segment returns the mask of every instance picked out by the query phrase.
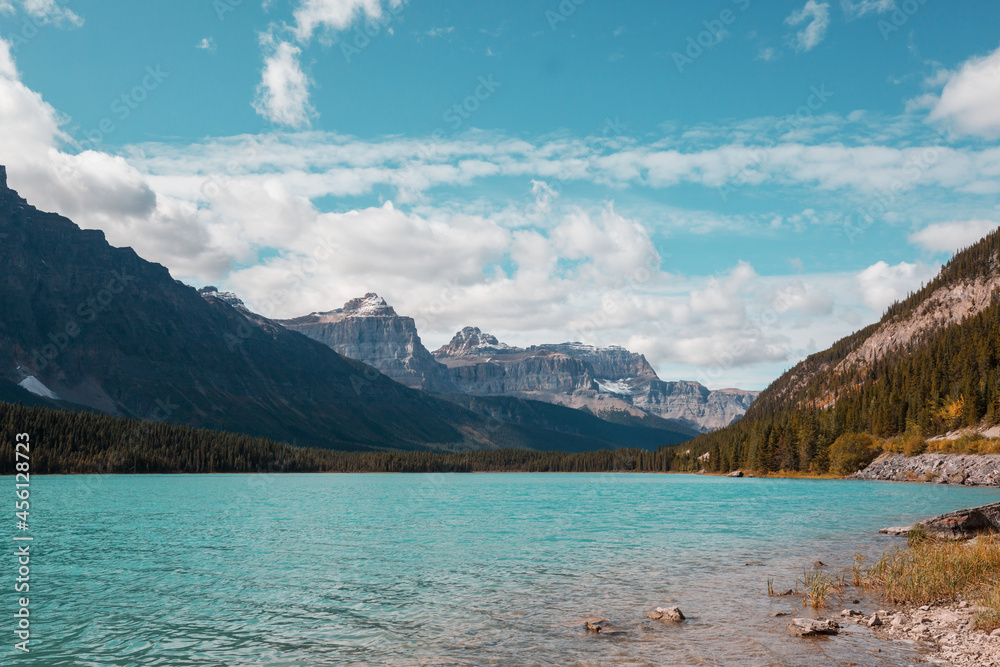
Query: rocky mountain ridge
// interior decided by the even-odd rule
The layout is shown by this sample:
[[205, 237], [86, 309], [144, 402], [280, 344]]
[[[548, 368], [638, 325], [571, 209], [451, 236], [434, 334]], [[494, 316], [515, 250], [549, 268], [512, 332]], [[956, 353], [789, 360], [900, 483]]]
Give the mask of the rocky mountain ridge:
[[621, 419], [623, 414], [638, 420], [653, 418], [659, 426], [671, 425], [696, 434], [725, 426], [742, 416], [758, 392], [730, 389], [711, 391], [695, 382], [663, 382], [643, 356], [618, 346], [600, 348], [576, 342], [535, 345], [525, 348], [508, 345], [489, 333], [471, 325], [457, 332], [450, 341], [431, 353], [421, 343], [412, 318], [397, 315], [394, 309], [374, 292], [348, 302], [343, 308], [282, 321], [282, 325], [328, 345], [339, 353], [371, 365], [392, 378], [408, 386], [442, 393], [458, 393], [474, 396], [509, 396], [541, 401], [589, 411], [597, 415]]

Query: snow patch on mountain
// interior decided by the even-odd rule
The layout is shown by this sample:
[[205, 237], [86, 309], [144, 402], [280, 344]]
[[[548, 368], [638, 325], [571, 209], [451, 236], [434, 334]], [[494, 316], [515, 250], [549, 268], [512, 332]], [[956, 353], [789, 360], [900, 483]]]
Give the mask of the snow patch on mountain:
[[632, 395], [632, 390], [628, 383], [632, 378], [627, 379], [611, 381], [599, 379], [596, 380], [600, 393], [607, 393], [626, 396]]
[[57, 394], [46, 387], [43, 383], [33, 376], [29, 376], [18, 383], [22, 388], [38, 396], [55, 400], [61, 400]]
[[206, 286], [199, 289], [198, 292], [203, 298], [213, 298], [224, 302], [237, 309], [245, 312], [249, 312], [243, 301], [233, 292], [220, 292], [216, 286]]
[[470, 326], [464, 328], [455, 334], [451, 341], [434, 352], [434, 356], [485, 356], [491, 354], [516, 351], [521, 351], [520, 349], [501, 342], [491, 334], [482, 332], [479, 328]]
[[347, 302], [343, 308], [333, 312], [342, 312], [351, 317], [363, 318], [364, 317], [376, 317], [395, 316], [396, 314], [393, 308], [382, 298], [378, 294], [371, 292], [362, 297], [353, 299]]

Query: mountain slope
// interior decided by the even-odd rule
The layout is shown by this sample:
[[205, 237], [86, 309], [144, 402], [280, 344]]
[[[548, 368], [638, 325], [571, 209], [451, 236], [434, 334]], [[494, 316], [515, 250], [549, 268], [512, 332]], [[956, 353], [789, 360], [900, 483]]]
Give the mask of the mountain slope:
[[745, 466], [766, 470], [782, 468], [826, 472], [833, 442], [846, 433], [859, 432], [887, 438], [907, 432], [934, 435], [959, 427], [1000, 422], [1000, 230], [956, 255], [930, 284], [888, 309], [882, 319], [797, 364], [763, 391], [739, 423], [690, 442], [693, 454], [710, 453], [711, 467], [722, 470]]
[[[19, 384], [59, 396], [59, 405], [82, 406], [111, 414], [250, 434], [298, 444], [347, 449], [436, 449], [489, 448], [498, 446], [546, 447], [544, 433], [526, 434], [475, 411], [401, 385], [364, 364], [340, 356], [329, 348], [235, 305], [217, 293], [201, 293], [172, 279], [165, 267], [142, 260], [129, 248], [111, 248], [100, 231], [82, 230], [62, 216], [38, 211], [6, 186], [6, 170], [0, 166], [0, 382], [6, 396], [24, 396]], [[595, 447], [595, 439], [568, 433], [561, 441], [581, 450]]]

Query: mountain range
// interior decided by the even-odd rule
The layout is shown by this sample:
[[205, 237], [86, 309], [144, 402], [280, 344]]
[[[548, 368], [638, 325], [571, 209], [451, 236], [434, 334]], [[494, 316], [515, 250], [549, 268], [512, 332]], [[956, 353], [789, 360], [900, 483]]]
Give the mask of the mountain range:
[[396, 314], [396, 310], [374, 292], [347, 302], [342, 308], [281, 321], [282, 325], [324, 344], [343, 355], [367, 363], [404, 385], [433, 392], [458, 393], [473, 396], [507, 396], [534, 400], [586, 410], [605, 419], [620, 420], [625, 417], [652, 425], [699, 434], [729, 425], [743, 415], [758, 393], [736, 389], [710, 390], [696, 382], [662, 382], [644, 356], [618, 346], [596, 347], [577, 343], [542, 344], [523, 348], [510, 346], [476, 327], [464, 327], [449, 343], [432, 352], [422, 344], [413, 318]]
[[7, 186], [6, 168], [0, 170], [0, 399], [237, 432], [302, 445], [343, 449], [405, 449], [446, 451], [508, 447], [581, 451], [630, 446], [650, 449], [688, 439], [690, 431], [636, 423], [612, 423], [580, 410], [516, 398], [445, 396], [407, 387], [377, 370], [249, 310], [234, 295], [211, 289], [196, 290], [173, 279], [165, 267], [144, 260], [131, 249], [111, 247], [101, 231], [84, 230], [62, 216], [37, 210]]

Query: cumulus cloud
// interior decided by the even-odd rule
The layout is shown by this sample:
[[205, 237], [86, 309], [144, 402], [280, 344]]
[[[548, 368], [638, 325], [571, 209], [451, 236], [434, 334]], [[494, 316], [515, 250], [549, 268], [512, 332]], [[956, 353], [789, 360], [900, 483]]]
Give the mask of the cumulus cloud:
[[216, 45], [214, 39], [211, 37], [205, 37], [194, 47], [200, 50], [205, 50], [214, 53], [216, 50]]
[[910, 242], [919, 245], [928, 250], [936, 252], [954, 252], [969, 246], [975, 243], [988, 234], [996, 230], [1000, 223], [986, 220], [969, 220], [967, 221], [954, 221], [932, 224], [910, 235]]
[[932, 106], [929, 118], [933, 121], [949, 122], [960, 132], [992, 139], [1000, 137], [1000, 48], [986, 56], [973, 58], [966, 62], [956, 71], [947, 73], [943, 89], [939, 97], [929, 99]]
[[0, 163], [8, 166], [9, 184], [38, 208], [67, 215], [83, 227], [104, 230], [112, 244], [133, 247], [142, 255], [181, 271], [221, 271], [228, 267], [228, 260], [213, 250], [196, 212], [196, 206], [155, 192], [141, 173], [123, 158], [92, 150], [70, 153], [64, 148], [74, 143], [61, 127], [62, 119], [55, 109], [22, 83], [10, 52], [10, 44], [0, 38]]
[[940, 267], [927, 265], [919, 262], [915, 263], [901, 262], [895, 265], [889, 265], [884, 261], [880, 261], [859, 273], [856, 280], [864, 302], [869, 308], [881, 312], [893, 303], [905, 298], [908, 294], [917, 290], [936, 275]]
[[829, 3], [818, 3], [814, 0], [808, 0], [802, 9], [795, 11], [785, 19], [785, 24], [791, 27], [804, 26], [793, 35], [793, 46], [798, 51], [805, 52], [814, 48], [824, 39], [829, 23]]
[[257, 113], [272, 123], [296, 129], [308, 127], [312, 118], [318, 115], [310, 103], [310, 81], [302, 69], [300, 61], [303, 47], [307, 45], [316, 31], [321, 30], [327, 36], [346, 29], [359, 19], [379, 20], [384, 18], [386, 11], [397, 12], [406, 0], [302, 0], [294, 11], [295, 24], [289, 28], [295, 43], [276, 37], [280, 29], [274, 25], [267, 31], [261, 34], [260, 41], [264, 57], [261, 81], [258, 85], [253, 106]]
[[304, 0], [294, 11], [295, 22], [294, 33], [299, 43], [307, 43], [316, 30], [338, 31], [346, 29], [358, 18], [381, 19], [386, 9], [397, 10], [403, 5], [404, 0]]
[[302, 69], [299, 60], [301, 49], [287, 42], [276, 40], [272, 34], [266, 33], [260, 36], [261, 43], [267, 53], [262, 73], [262, 79], [257, 88], [257, 93], [253, 105], [258, 114], [273, 123], [294, 128], [307, 127], [315, 113], [309, 102], [309, 79]]

